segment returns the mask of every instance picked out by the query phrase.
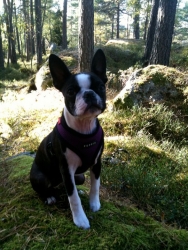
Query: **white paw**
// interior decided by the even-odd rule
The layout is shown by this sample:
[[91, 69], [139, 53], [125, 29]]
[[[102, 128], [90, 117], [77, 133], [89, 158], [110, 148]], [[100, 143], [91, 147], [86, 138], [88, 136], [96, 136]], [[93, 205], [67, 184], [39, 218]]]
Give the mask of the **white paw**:
[[56, 198], [52, 196], [50, 198], [49, 196], [45, 202], [47, 205], [51, 205], [56, 203]]
[[90, 198], [90, 209], [94, 212], [98, 211], [100, 209], [101, 205], [99, 199], [97, 198], [98, 199], [93, 199], [91, 200]]
[[89, 221], [86, 216], [84, 212], [82, 213], [83, 212], [76, 214], [78, 215], [73, 215], [73, 220], [76, 226], [77, 226], [84, 229], [89, 229], [90, 227]]

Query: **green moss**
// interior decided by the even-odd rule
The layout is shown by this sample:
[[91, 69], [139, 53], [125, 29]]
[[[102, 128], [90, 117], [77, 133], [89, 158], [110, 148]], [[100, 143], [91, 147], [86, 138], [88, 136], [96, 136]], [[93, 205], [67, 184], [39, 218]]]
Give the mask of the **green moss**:
[[171, 83], [178, 86], [180, 85], [182, 86], [186, 85], [186, 79], [185, 74], [181, 72], [175, 68], [173, 68], [161, 65], [150, 65], [142, 70], [141, 80], [143, 84], [149, 80], [151, 80], [156, 84], [160, 86], [160, 85], [164, 85], [166, 83]]
[[[177, 230], [163, 225], [155, 221], [144, 213], [127, 205], [119, 203], [118, 201], [110, 202], [102, 198], [102, 206], [100, 211], [96, 213], [89, 211], [88, 200], [88, 194], [81, 195], [83, 205], [91, 224], [91, 230], [82, 230], [73, 225], [71, 213], [66, 201], [60, 200], [55, 206], [47, 206], [40, 201], [32, 189], [29, 182], [28, 175], [32, 159], [26, 156], [11, 159], [1, 173], [0, 177], [6, 180], [6, 185], [2, 185], [2, 179], [1, 184], [2, 195], [0, 217], [1, 217], [0, 224], [1, 229], [0, 234], [1, 246], [3, 250], [16, 249], [70, 249], [80, 250], [89, 249], [158, 249], [162, 248], [165, 249], [186, 249], [188, 242], [188, 232], [184, 230]], [[9, 178], [5, 173], [10, 172]]]
[[9, 161], [8, 162], [8, 166], [10, 165], [12, 169], [12, 170], [9, 176], [10, 180], [13, 181], [13, 179], [20, 178], [22, 178], [28, 175], [29, 171], [31, 167], [32, 161], [33, 163], [33, 159], [32, 157], [24, 156], [19, 156], [21, 157], [16, 157], [16, 158]]
[[124, 109], [131, 108], [135, 105], [134, 104], [133, 100], [129, 94], [127, 94], [123, 96], [123, 99], [119, 98], [115, 100], [114, 104], [114, 108], [117, 110], [120, 109]]

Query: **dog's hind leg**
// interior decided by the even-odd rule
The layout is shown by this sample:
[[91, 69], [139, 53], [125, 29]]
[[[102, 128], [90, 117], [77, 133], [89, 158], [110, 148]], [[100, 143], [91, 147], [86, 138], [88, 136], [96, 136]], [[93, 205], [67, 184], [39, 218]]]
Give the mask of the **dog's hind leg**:
[[53, 188], [49, 179], [43, 172], [42, 173], [35, 162], [34, 162], [31, 169], [30, 174], [30, 181], [33, 188], [39, 195], [42, 199], [44, 199], [46, 204], [50, 205], [56, 203], [56, 199], [53, 195]]

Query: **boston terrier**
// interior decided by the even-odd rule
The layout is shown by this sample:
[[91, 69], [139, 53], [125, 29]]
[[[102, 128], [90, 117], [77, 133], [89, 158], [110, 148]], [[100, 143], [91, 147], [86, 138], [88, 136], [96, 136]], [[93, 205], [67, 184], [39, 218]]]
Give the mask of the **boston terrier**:
[[106, 59], [103, 52], [100, 48], [96, 52], [92, 60], [90, 73], [84, 73], [72, 74], [62, 60], [52, 53], [49, 58], [49, 66], [54, 85], [63, 94], [65, 105], [63, 112], [52, 132], [46, 137], [43, 140], [39, 146], [30, 173], [30, 179], [32, 187], [40, 196], [44, 198], [47, 204], [52, 204], [56, 202], [54, 192], [54, 188], [61, 183], [63, 183], [67, 192], [74, 223], [79, 227], [86, 229], [90, 227], [89, 221], [83, 209], [76, 186], [84, 183], [85, 178], [83, 173], [90, 168], [90, 179], [91, 185], [89, 195], [89, 201], [91, 210], [95, 212], [100, 209], [99, 191], [101, 166], [101, 156], [103, 151], [104, 141], [103, 131], [98, 121], [97, 116], [105, 110], [106, 106], [106, 98], [105, 83], [107, 82], [106, 69]]

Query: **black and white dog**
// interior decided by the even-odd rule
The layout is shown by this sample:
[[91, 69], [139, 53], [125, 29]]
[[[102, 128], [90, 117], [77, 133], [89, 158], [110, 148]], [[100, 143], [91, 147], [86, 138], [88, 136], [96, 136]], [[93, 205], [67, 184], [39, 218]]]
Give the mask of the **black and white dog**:
[[55, 55], [51, 54], [49, 58], [49, 65], [54, 84], [57, 89], [63, 93], [65, 104], [62, 116], [58, 121], [52, 132], [41, 142], [31, 169], [30, 176], [31, 185], [38, 194], [45, 199], [48, 204], [52, 204], [56, 202], [56, 198], [54, 197], [53, 188], [62, 182], [64, 183], [67, 192], [74, 223], [79, 227], [86, 229], [90, 227], [89, 222], [82, 207], [76, 186], [84, 183], [85, 178], [83, 173], [90, 168], [90, 172], [91, 186], [89, 196], [90, 207], [93, 212], [100, 210], [99, 190], [100, 182], [101, 160], [101, 156], [104, 144], [104, 140], [103, 131], [98, 121], [97, 116], [105, 110], [106, 106], [106, 98], [105, 83], [107, 82], [106, 71], [106, 59], [103, 52], [100, 48], [95, 54], [92, 61], [91, 69], [91, 73], [87, 73], [71, 74], [67, 67], [61, 59]]

